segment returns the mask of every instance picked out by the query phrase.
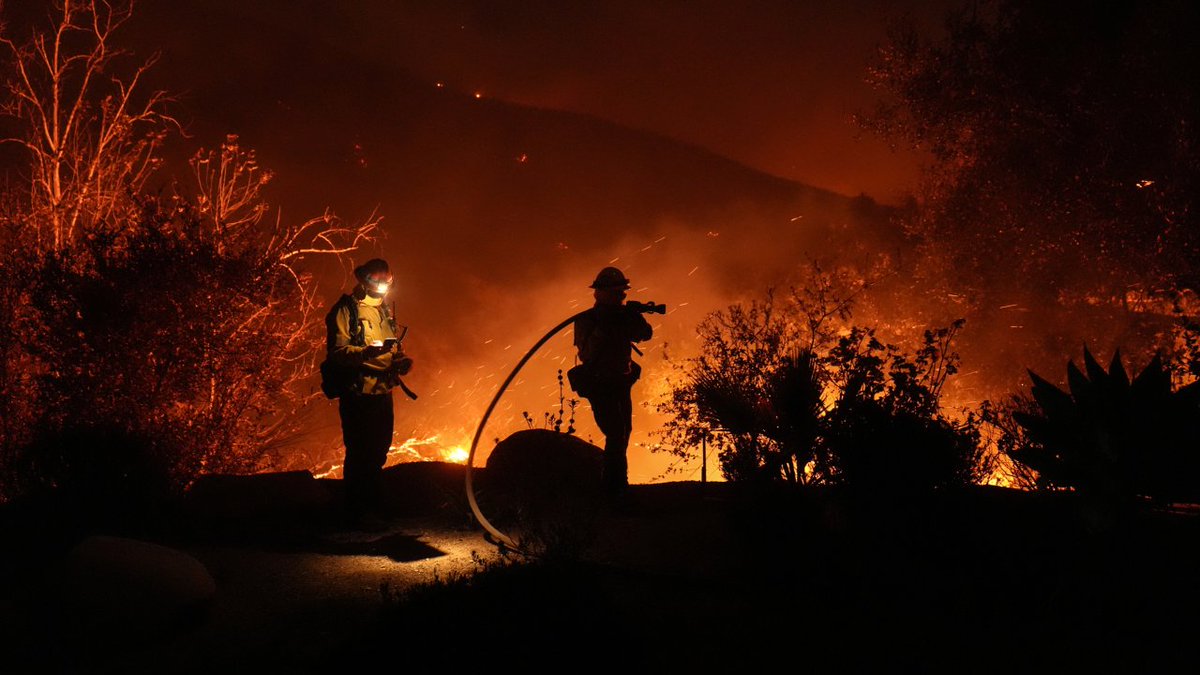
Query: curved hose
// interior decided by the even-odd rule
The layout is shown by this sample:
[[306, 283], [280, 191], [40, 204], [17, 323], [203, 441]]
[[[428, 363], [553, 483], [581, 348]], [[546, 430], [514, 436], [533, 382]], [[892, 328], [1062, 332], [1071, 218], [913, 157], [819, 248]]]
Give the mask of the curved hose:
[[546, 342], [589, 310], [584, 310], [563, 321], [548, 332], [524, 355], [501, 385], [487, 408], [473, 437], [466, 465], [465, 478], [466, 493], [473, 514], [481, 526], [501, 545], [519, 551], [520, 549], [514, 541], [490, 523], [481, 511], [475, 496], [473, 481], [473, 463], [478, 443], [486, 424], [503, 394], [521, 369], [527, 362]]

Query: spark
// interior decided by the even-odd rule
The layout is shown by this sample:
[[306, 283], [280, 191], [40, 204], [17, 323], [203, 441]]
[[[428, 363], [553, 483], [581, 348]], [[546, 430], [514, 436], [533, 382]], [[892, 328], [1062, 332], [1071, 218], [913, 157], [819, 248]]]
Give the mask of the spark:
[[1003, 310], [1004, 309], [1008, 309], [1013, 308], [1018, 306], [1018, 303], [1010, 303], [1012, 304], [1008, 304], [1000, 306], [999, 309]]
[[799, 215], [790, 219], [790, 222], [795, 222], [802, 219], [805, 216], [801, 215]]
[[1148, 179], [1143, 180], [1139, 181], [1135, 184], [1138, 189], [1143, 189], [1152, 185], [1156, 182]]
[[482, 98], [482, 93], [478, 91], [474, 93], [474, 97], [477, 101], [478, 100]]
[[719, 237], [720, 233], [715, 231], [709, 231], [706, 234], [707, 237], [714, 238]]
[[445, 87], [443, 82], [437, 82], [435, 87], [440, 89]]
[[528, 157], [527, 153], [523, 153], [517, 158], [517, 162], [522, 163], [527, 163], [528, 161]]
[[653, 246], [653, 244], [645, 246], [641, 250], [640, 248], [640, 252], [644, 252], [651, 249]]
[[668, 237], [664, 235], [664, 236], [661, 237], [655, 240], [653, 243], [660, 243], [665, 240]]
[[610, 265], [614, 264], [620, 260], [620, 257], [617, 257], [610, 260], [608, 264]]
[[686, 275], [690, 277], [699, 269], [699, 266], [696, 266], [691, 269], [691, 271]]

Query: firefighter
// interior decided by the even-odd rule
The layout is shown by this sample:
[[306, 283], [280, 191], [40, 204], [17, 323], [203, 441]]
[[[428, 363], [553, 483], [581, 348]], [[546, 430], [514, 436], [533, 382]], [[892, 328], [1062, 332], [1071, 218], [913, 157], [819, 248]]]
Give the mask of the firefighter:
[[582, 389], [578, 392], [590, 401], [596, 423], [605, 437], [603, 460], [603, 485], [610, 494], [619, 495], [628, 487], [627, 450], [632, 427], [631, 388], [640, 376], [640, 366], [632, 360], [633, 343], [649, 340], [653, 330], [640, 311], [625, 305], [626, 293], [631, 283], [617, 267], [604, 267], [590, 286], [594, 291], [595, 305], [575, 321], [574, 340], [580, 363]]
[[353, 270], [357, 284], [351, 294], [342, 296], [326, 316], [328, 361], [347, 375], [339, 400], [339, 411], [345, 449], [343, 473], [347, 515], [352, 524], [359, 524], [379, 506], [380, 479], [393, 436], [394, 414], [391, 390], [411, 368], [412, 360], [403, 353], [394, 318], [385, 300], [393, 280], [387, 261], [375, 258]]

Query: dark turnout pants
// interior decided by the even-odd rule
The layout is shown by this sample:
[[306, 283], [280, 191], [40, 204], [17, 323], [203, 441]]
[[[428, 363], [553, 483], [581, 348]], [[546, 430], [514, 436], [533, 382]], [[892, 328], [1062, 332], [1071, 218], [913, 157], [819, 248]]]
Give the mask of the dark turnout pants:
[[613, 386], [598, 387], [588, 398], [592, 406], [594, 418], [605, 438], [603, 461], [603, 482], [606, 489], [613, 492], [621, 491], [628, 485], [627, 450], [632, 427], [632, 412], [631, 389], [629, 385], [622, 384]]
[[350, 395], [339, 398], [339, 410], [346, 453], [343, 471], [343, 484], [345, 491], [348, 514], [353, 517], [361, 516], [367, 510], [378, 505], [381, 473], [392, 441], [394, 418], [392, 397], [389, 393], [377, 395]]

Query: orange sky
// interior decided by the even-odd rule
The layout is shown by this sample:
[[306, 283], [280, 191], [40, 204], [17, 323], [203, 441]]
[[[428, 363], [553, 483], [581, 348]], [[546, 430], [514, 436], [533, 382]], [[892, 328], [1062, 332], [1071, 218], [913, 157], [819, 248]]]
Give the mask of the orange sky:
[[[475, 0], [430, 3], [365, 0], [333, 6], [318, 1], [236, 3], [231, 0], [144, 0], [140, 10], [142, 26], [193, 25], [216, 10], [291, 35], [297, 50], [339, 50], [459, 90], [529, 105], [578, 112], [700, 146], [766, 172], [849, 195], [865, 193], [882, 202], [895, 203], [917, 178], [918, 156], [908, 151], [893, 152], [883, 140], [862, 133], [849, 117], [871, 107], [877, 96], [863, 80], [864, 70], [890, 23], [907, 16], [926, 28], [935, 28], [956, 0], [854, 0], [822, 3], [763, 0], [752, 2], [554, 2], [550, 0], [504, 3]], [[215, 73], [192, 72], [194, 78], [220, 77]], [[253, 60], [253, 46], [236, 47]]]
[[373, 6], [373, 21], [396, 31], [370, 31], [362, 47], [385, 55], [415, 72], [459, 88], [537, 106], [581, 112], [699, 145], [764, 171], [846, 194], [865, 192], [882, 201], [892, 201], [915, 180], [917, 159], [908, 152], [894, 153], [879, 138], [863, 137], [849, 116], [872, 105], [876, 95], [862, 78], [875, 45], [884, 38], [887, 23], [919, 8], [923, 19], [940, 14], [926, 3], [860, 0], [840, 3], [767, 2], [583, 3], [565, 11], [553, 3], [520, 3], [520, 8], [482, 9], [488, 3], [458, 3], [456, 8]]

